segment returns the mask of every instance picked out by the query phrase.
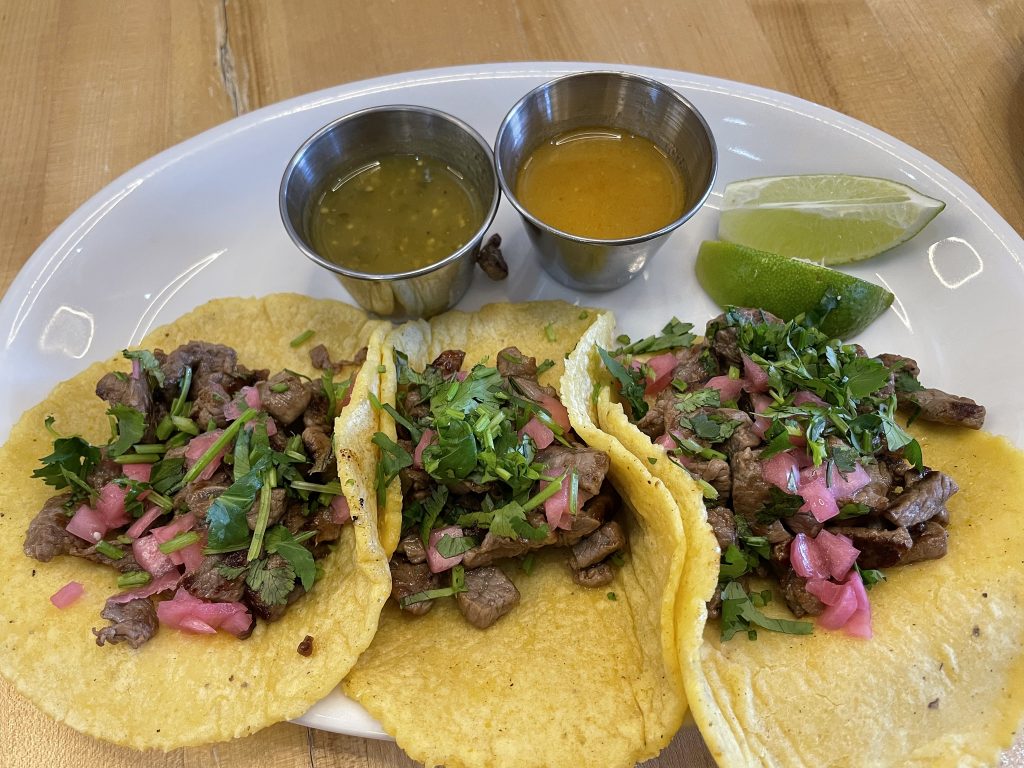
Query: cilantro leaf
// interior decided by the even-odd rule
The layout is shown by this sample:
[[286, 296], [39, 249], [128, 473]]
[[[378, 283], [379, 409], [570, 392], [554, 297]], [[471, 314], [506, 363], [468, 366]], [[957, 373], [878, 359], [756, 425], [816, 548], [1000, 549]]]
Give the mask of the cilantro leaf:
[[454, 536], [445, 534], [440, 537], [436, 543], [436, 548], [439, 554], [443, 557], [450, 558], [464, 553], [473, 548], [477, 543], [473, 537], [469, 536]]
[[673, 317], [663, 328], [660, 334], [646, 337], [633, 343], [629, 343], [629, 338], [625, 336], [625, 345], [614, 351], [612, 355], [616, 357], [626, 354], [641, 354], [691, 346], [696, 336], [690, 332], [694, 326], [690, 323], [684, 323]]
[[[760, 610], [770, 599], [770, 592], [754, 593], [754, 597], [748, 595], [741, 585], [735, 581], [731, 581], [722, 589], [721, 630], [723, 641], [729, 641], [737, 632], [745, 631], [751, 640], [756, 639], [756, 626], [770, 631], [798, 635], [807, 635], [812, 633], [813, 625], [809, 622], [780, 619], [765, 616]], [[755, 600], [760, 604], [755, 606]]]
[[900, 370], [894, 377], [895, 388], [897, 392], [908, 393], [924, 390], [923, 385], [913, 376], [905, 370]]
[[381, 453], [377, 463], [376, 474], [377, 505], [383, 509], [386, 499], [387, 488], [398, 475], [401, 469], [411, 466], [413, 461], [412, 455], [381, 432], [376, 432], [372, 438], [372, 442], [380, 448]]
[[675, 408], [683, 413], [688, 413], [693, 412], [702, 407], [719, 407], [721, 404], [720, 394], [719, 390], [712, 388], [705, 388], [677, 394], [675, 397]]
[[883, 363], [878, 359], [863, 357], [855, 357], [843, 366], [842, 374], [846, 381], [846, 386], [852, 398], [860, 399], [876, 392], [888, 382], [890, 373]]
[[158, 387], [163, 387], [165, 381], [165, 377], [159, 362], [151, 351], [147, 350], [129, 350], [125, 349], [122, 353], [125, 358], [133, 361], [137, 360], [140, 364], [142, 371], [152, 378]]
[[59, 490], [70, 487], [72, 494], [72, 501], [79, 501], [89, 496], [91, 490], [85, 481], [88, 474], [101, 460], [100, 450], [92, 446], [79, 436], [54, 439], [52, 453], [41, 459], [43, 466], [35, 469], [32, 474], [33, 478], [41, 479], [47, 484]]
[[238, 479], [222, 494], [216, 498], [207, 511], [208, 537], [204, 552], [208, 554], [228, 552], [248, 548], [250, 533], [246, 516], [263, 484], [263, 475], [270, 463], [270, 456], [265, 456], [253, 465], [247, 474]]
[[106, 412], [117, 420], [117, 439], [112, 441], [107, 448], [108, 456], [113, 458], [124, 454], [133, 446], [142, 440], [146, 426], [144, 414], [136, 409], [123, 405], [115, 405]]
[[650, 408], [644, 398], [644, 394], [646, 387], [646, 378], [641, 371], [626, 367], [601, 347], [597, 347], [599, 355], [610, 373], [620, 383], [620, 395], [630, 407], [631, 416], [633, 421], [640, 421]]
[[308, 592], [312, 587], [316, 578], [316, 572], [314, 559], [310, 551], [305, 547], [282, 525], [278, 525], [268, 531], [265, 537], [265, 545], [267, 552], [278, 554], [286, 560], [300, 580], [304, 589]]
[[454, 421], [438, 431], [438, 440], [423, 450], [423, 468], [434, 478], [443, 482], [450, 482], [467, 478], [476, 467], [478, 450], [472, 427], [465, 421]]
[[296, 575], [290, 563], [286, 561], [283, 565], [276, 567], [269, 567], [269, 558], [261, 558], [252, 562], [247, 570], [246, 583], [252, 590], [258, 593], [262, 601], [271, 606], [286, 604], [288, 596], [294, 588]]

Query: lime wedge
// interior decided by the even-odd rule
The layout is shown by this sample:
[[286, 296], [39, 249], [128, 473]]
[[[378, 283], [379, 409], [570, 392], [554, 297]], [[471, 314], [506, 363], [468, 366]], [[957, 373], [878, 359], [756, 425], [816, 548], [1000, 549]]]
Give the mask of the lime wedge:
[[838, 306], [828, 314], [820, 329], [830, 336], [844, 339], [861, 331], [879, 316], [894, 300], [893, 294], [879, 286], [847, 274], [811, 263], [722, 241], [706, 241], [701, 244], [696, 262], [696, 275], [700, 285], [719, 306], [736, 306], [765, 309], [787, 321], [816, 308], [829, 288], [838, 299]]
[[757, 178], [729, 183], [724, 190], [718, 234], [721, 239], [771, 252], [826, 264], [840, 264], [869, 258], [896, 246], [915, 236], [945, 207], [945, 203], [926, 196], [905, 185], [885, 179], [837, 174], [823, 174]]

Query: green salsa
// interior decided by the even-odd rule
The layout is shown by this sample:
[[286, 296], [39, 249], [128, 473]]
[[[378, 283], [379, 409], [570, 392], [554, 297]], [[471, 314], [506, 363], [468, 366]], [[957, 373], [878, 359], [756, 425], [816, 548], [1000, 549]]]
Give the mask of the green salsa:
[[386, 274], [410, 271], [438, 262], [469, 242], [482, 223], [484, 214], [459, 173], [441, 160], [426, 155], [388, 154], [350, 170], [339, 172], [314, 196], [310, 216], [310, 233], [313, 246], [325, 258], [343, 267], [367, 273]]

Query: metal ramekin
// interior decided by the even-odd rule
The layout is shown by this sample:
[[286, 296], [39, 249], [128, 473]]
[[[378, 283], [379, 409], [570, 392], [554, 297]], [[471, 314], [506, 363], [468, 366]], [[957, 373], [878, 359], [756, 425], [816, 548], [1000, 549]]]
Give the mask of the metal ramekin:
[[[283, 223], [292, 240], [308, 258], [335, 274], [356, 301], [364, 308], [382, 317], [397, 319], [432, 316], [453, 307], [464, 295], [473, 278], [477, 251], [496, 213], [500, 195], [491, 149], [481, 136], [462, 121], [443, 112], [419, 106], [397, 105], [366, 109], [342, 117], [321, 128], [298, 149], [285, 170], [280, 187], [279, 204]], [[469, 242], [457, 251], [428, 266], [402, 273], [382, 274], [360, 272], [335, 264], [317, 253], [309, 238], [310, 209], [317, 201], [312, 200], [327, 179], [389, 153], [430, 155], [447, 163], [461, 174], [484, 212], [482, 224]]]
[[[717, 149], [709, 126], [697, 109], [674, 89], [649, 78], [625, 72], [593, 71], [568, 75], [543, 84], [524, 96], [508, 113], [498, 131], [494, 152], [501, 191], [520, 213], [545, 270], [558, 281], [573, 289], [604, 291], [622, 286], [637, 275], [674, 230], [684, 223], [703, 205], [711, 190], [717, 172]], [[582, 237], [554, 228], [534, 216], [515, 196], [515, 182], [521, 165], [538, 146], [567, 131], [589, 127], [605, 127], [625, 131], [652, 141], [678, 166], [685, 183], [685, 207], [680, 217], [656, 231], [625, 239], [598, 239]]]

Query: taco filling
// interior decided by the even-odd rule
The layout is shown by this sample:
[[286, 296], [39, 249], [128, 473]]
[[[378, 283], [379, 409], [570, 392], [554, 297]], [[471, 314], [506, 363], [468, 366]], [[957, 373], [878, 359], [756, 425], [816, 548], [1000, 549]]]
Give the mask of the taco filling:
[[381, 497], [397, 474], [403, 495], [401, 539], [391, 561], [392, 595], [402, 610], [418, 616], [427, 613], [438, 598], [453, 597], [466, 620], [482, 630], [515, 608], [521, 593], [499, 565], [513, 559], [529, 573], [537, 549], [562, 546], [574, 581], [583, 587], [603, 587], [614, 581], [614, 563], [620, 562], [627, 535], [616, 517], [621, 501], [606, 479], [610, 462], [607, 453], [583, 445], [571, 428], [567, 412], [554, 388], [538, 383], [538, 374], [554, 365], [549, 360], [539, 364], [512, 346], [497, 352], [495, 368], [481, 363], [463, 371], [464, 351], [447, 349], [421, 372], [412, 370], [402, 352], [395, 352], [398, 381], [396, 407], [382, 405], [397, 422], [397, 441], [379, 432], [373, 438], [383, 455], [376, 478]]
[[708, 605], [709, 616], [720, 617], [723, 641], [742, 631], [753, 639], [758, 628], [794, 634], [811, 633], [811, 623], [767, 616], [759, 610], [771, 599], [772, 590], [756, 588], [762, 578], [773, 579], [794, 617], [816, 616], [820, 626], [861, 637], [871, 637], [871, 612], [866, 590], [885, 576], [882, 569], [943, 557], [947, 551], [949, 514], [945, 503], [959, 488], [950, 476], [925, 466], [919, 443], [896, 421], [897, 408], [923, 420], [980, 429], [986, 410], [971, 400], [921, 386], [915, 361], [896, 355], [868, 356], [861, 347], [826, 337], [808, 317], [786, 323], [766, 311], [734, 308], [709, 322], [703, 340], [691, 333], [692, 326], [673, 319], [660, 334], [634, 343], [620, 337], [621, 348], [598, 353], [617, 383], [623, 407], [631, 421], [702, 487], [709, 521], [721, 550], [718, 588]]
[[[136, 649], [150, 640], [161, 625], [185, 632], [211, 634], [222, 631], [244, 639], [253, 632], [257, 618], [270, 622], [277, 620], [317, 582], [318, 564], [352, 516], [338, 479], [338, 468], [332, 445], [335, 416], [347, 400], [352, 380], [334, 381], [335, 365], [323, 347], [314, 348], [313, 365], [325, 370], [321, 380], [312, 380], [286, 369], [273, 374], [239, 365], [234, 348], [194, 340], [171, 351], [125, 351], [132, 364], [132, 372], [109, 371], [96, 384], [96, 394], [108, 404], [112, 435], [107, 445], [94, 445], [79, 437], [60, 436], [33, 475], [62, 493], [51, 497], [28, 526], [24, 554], [46, 563], [58, 556], [79, 557], [112, 567], [120, 591], [107, 599], [100, 615], [111, 624], [93, 631], [98, 645], [123, 643]], [[73, 588], [54, 600], [62, 608], [73, 598]]]

